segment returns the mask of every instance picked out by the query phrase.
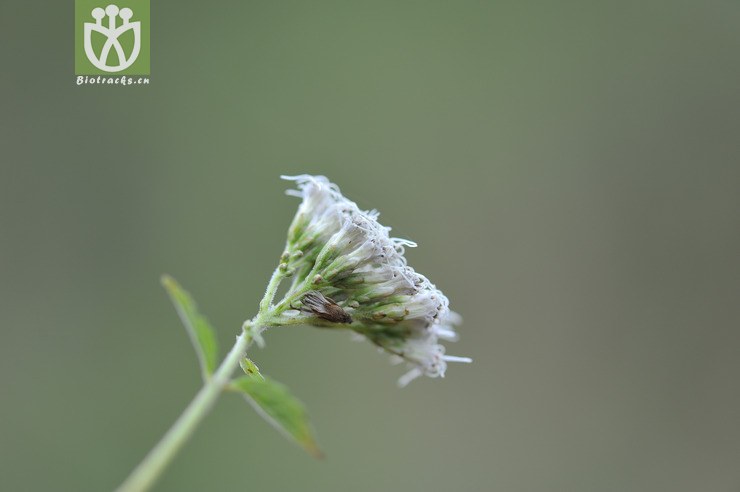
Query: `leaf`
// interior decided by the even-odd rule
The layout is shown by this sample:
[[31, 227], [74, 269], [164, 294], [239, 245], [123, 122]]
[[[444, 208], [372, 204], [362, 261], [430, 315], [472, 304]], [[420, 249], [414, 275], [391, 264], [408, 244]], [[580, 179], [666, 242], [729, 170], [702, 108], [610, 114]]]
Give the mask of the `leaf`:
[[242, 369], [246, 375], [254, 379], [264, 381], [265, 379], [263, 375], [259, 371], [259, 369], [256, 364], [247, 357], [243, 357], [239, 362]]
[[298, 399], [291, 395], [287, 387], [280, 383], [269, 379], [259, 380], [249, 375], [240, 377], [233, 381], [232, 387], [243, 393], [246, 399], [260, 415], [285, 436], [295, 441], [315, 458], [323, 458], [323, 454], [317, 444], [304, 405]]
[[162, 284], [167, 291], [181, 320], [187, 331], [195, 350], [200, 363], [201, 370], [204, 381], [212, 375], [216, 367], [218, 354], [218, 347], [215, 332], [208, 321], [197, 311], [197, 306], [191, 296], [171, 277], [167, 275], [163, 275], [161, 280]]

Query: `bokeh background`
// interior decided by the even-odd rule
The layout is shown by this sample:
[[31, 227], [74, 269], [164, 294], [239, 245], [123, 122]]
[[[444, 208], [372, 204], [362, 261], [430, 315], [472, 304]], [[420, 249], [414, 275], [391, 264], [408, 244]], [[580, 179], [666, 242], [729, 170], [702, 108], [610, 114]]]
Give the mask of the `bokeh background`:
[[451, 366], [444, 380], [423, 379], [400, 391], [394, 381], [403, 372], [370, 346], [341, 335], [307, 328], [275, 330], [254, 357], [264, 372], [289, 385], [307, 404], [328, 459], [316, 462], [272, 430], [233, 394], [224, 397], [158, 484], [156, 491], [534, 491], [740, 491], [740, 3], [731, 0], [590, 2], [503, 1], [411, 2], [209, 2], [152, 0], [152, 84], [147, 87], [78, 87], [73, 84], [73, 2], [3, 2], [0, 6], [0, 222], [0, 489], [10, 491], [101, 491], [113, 489], [165, 431], [199, 388], [199, 374], [189, 342], [157, 278], [167, 271], [189, 289], [216, 327], [224, 350], [255, 307], [280, 252], [297, 200], [285, 196], [278, 175], [307, 172], [327, 175], [364, 208], [378, 208], [396, 234], [419, 242], [409, 261], [444, 290], [465, 320], [461, 339], [448, 352], [475, 358], [474, 364]]

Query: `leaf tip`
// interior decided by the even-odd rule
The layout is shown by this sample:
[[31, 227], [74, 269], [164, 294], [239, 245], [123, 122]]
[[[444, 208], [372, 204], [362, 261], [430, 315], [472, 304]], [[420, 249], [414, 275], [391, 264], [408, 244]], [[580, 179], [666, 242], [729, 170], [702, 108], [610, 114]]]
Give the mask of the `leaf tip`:
[[160, 281], [161, 285], [167, 289], [170, 289], [176, 282], [173, 277], [168, 274], [162, 274], [160, 277]]
[[309, 455], [318, 460], [322, 460], [322, 461], [326, 459], [326, 455], [318, 446], [315, 442], [312, 441], [310, 442], [302, 444], [304, 448]]

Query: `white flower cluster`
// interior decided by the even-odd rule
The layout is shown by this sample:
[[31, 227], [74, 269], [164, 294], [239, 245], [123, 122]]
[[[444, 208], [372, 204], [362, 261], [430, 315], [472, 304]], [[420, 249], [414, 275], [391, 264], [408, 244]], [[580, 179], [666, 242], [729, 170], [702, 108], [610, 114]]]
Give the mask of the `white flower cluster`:
[[[296, 182], [298, 190], [289, 190], [288, 194], [303, 198], [288, 234], [286, 251], [283, 255], [283, 268], [294, 276], [293, 285], [285, 298], [299, 303], [302, 297], [311, 292], [311, 303], [303, 303], [313, 323], [324, 327], [332, 322], [345, 323], [350, 322], [349, 327], [392, 355], [396, 360], [407, 362], [413, 368], [398, 381], [401, 387], [422, 374], [432, 377], [444, 376], [447, 361], [472, 362], [469, 358], [445, 355], [439, 340], [457, 340], [453, 325], [460, 324], [460, 317], [449, 310], [448, 299], [428, 279], [407, 266], [403, 248], [416, 246], [413, 242], [388, 236], [390, 229], [378, 223], [378, 211], [363, 211], [353, 202], [342, 195], [338, 187], [323, 176], [300, 175], [282, 178]], [[325, 309], [316, 310], [317, 299], [325, 299]]]

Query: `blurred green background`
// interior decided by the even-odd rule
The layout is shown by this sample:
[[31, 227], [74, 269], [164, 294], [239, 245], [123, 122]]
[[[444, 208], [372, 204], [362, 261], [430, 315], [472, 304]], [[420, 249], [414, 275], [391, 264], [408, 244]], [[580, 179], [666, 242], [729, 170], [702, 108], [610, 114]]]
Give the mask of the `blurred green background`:
[[264, 372], [287, 384], [306, 402], [328, 458], [318, 463], [276, 433], [236, 396], [226, 394], [158, 484], [156, 491], [442, 491], [740, 491], [740, 3], [730, 0], [593, 2], [475, 1], [441, 2], [171, 2], [152, 0], [152, 81], [149, 87], [75, 87], [72, 2], [3, 2], [0, 6], [0, 152], [0, 390], [0, 489], [10, 491], [101, 491], [113, 489], [155, 443], [197, 391], [200, 376], [189, 342], [158, 280], [164, 271], [178, 278], [217, 327], [222, 347], [229, 347], [242, 321], [252, 315], [281, 249], [298, 200], [284, 196], [279, 175], [306, 172], [327, 175], [364, 208], [379, 208], [383, 222], [421, 245], [408, 254], [411, 264], [442, 288], [466, 321], [449, 353], [474, 357], [474, 365], [452, 365], [445, 380], [423, 379], [400, 391], [394, 381], [403, 372], [366, 343], [352, 343], [349, 336], [306, 328], [275, 330], [254, 357]]

